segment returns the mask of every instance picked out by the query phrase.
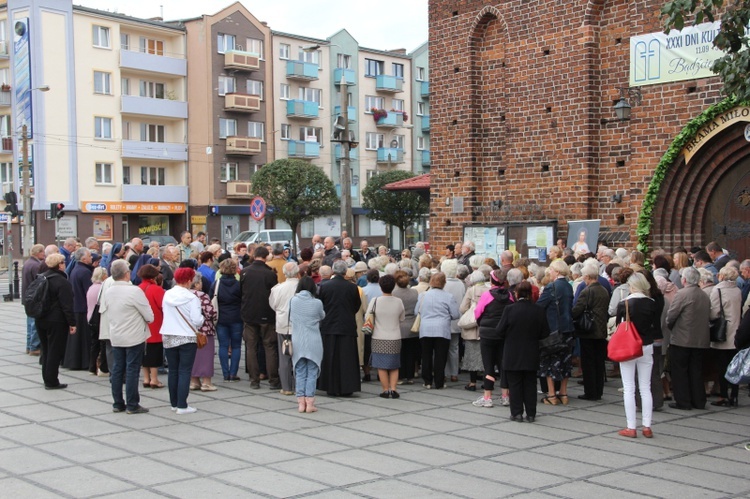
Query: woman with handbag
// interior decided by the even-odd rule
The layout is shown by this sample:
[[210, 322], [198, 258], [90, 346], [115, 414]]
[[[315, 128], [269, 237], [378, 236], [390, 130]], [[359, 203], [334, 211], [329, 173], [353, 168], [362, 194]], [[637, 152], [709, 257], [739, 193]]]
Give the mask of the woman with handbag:
[[393, 274], [397, 285], [393, 292], [393, 296], [401, 299], [404, 307], [405, 319], [400, 323], [401, 339], [400, 368], [399, 376], [400, 380], [397, 384], [404, 384], [411, 385], [416, 372], [415, 368], [419, 357], [419, 339], [417, 335], [411, 332], [416, 313], [415, 311], [417, 302], [420, 294], [413, 288], [409, 288], [410, 278], [408, 273], [402, 269]]
[[168, 378], [168, 385], [171, 407], [178, 415], [194, 413], [198, 410], [187, 405], [187, 399], [189, 394], [192, 369], [198, 347], [197, 343], [199, 334], [197, 328], [203, 325], [204, 319], [201, 309], [201, 300], [189, 290], [196, 275], [195, 269], [187, 268], [178, 268], [174, 273], [175, 286], [166, 292], [162, 303], [163, 317], [163, 323], [160, 331], [169, 367]]
[[295, 373], [296, 394], [298, 402], [298, 413], [310, 413], [318, 411], [314, 404], [317, 379], [320, 374], [323, 355], [323, 345], [320, 328], [320, 323], [325, 316], [323, 304], [317, 297], [317, 286], [311, 276], [303, 276], [299, 281], [296, 294], [290, 301], [289, 308], [289, 321], [293, 339], [292, 356]]
[[143, 388], [163, 388], [164, 384], [158, 380], [158, 368], [163, 366], [164, 354], [163, 350], [162, 337], [159, 333], [162, 325], [163, 319], [162, 305], [165, 292], [161, 285], [157, 284], [155, 280], [161, 273], [155, 265], [146, 264], [141, 266], [137, 273], [141, 281], [139, 286], [144, 292], [154, 315], [154, 321], [149, 324], [150, 336], [146, 341], [146, 348], [142, 363], [142, 368], [144, 379]]
[[650, 286], [648, 280], [640, 273], [636, 272], [627, 281], [631, 293], [618, 305], [617, 318], [618, 324], [624, 320], [629, 320], [642, 340], [642, 356], [620, 363], [620, 368], [627, 425], [625, 429], [618, 431], [619, 435], [630, 438], [637, 438], [636, 421], [636, 404], [635, 400], [636, 374], [638, 377], [638, 386], [641, 400], [642, 433], [645, 438], [650, 438], [654, 435], [651, 429], [653, 406], [653, 400], [651, 392], [651, 378], [653, 363], [653, 344], [660, 330], [660, 312], [655, 301], [650, 296]]
[[216, 333], [215, 325], [216, 317], [216, 311], [208, 294], [202, 291], [202, 287], [205, 282], [205, 277], [196, 272], [191, 285], [191, 292], [199, 298], [201, 306], [201, 312], [204, 318], [204, 322], [197, 330], [206, 338], [206, 342], [202, 348], [199, 346], [192, 368], [190, 390], [200, 390], [204, 392], [216, 391], [217, 387], [212, 382], [212, 378], [214, 374], [215, 343]]
[[[462, 318], [468, 314], [474, 319], [475, 327], [471, 328], [462, 328], [461, 335], [464, 342], [464, 354], [461, 363], [461, 369], [469, 372], [470, 377], [470, 381], [464, 388], [469, 391], [476, 391], [476, 385], [479, 373], [484, 369], [482, 360], [479, 337], [479, 331], [474, 314], [474, 310], [482, 295], [489, 290], [486, 282], [486, 278], [483, 272], [476, 270], [467, 278], [470, 285], [465, 294], [459, 308]], [[461, 326], [461, 318], [458, 325]]]
[[396, 399], [400, 397], [397, 388], [398, 375], [400, 366], [401, 332], [400, 324], [405, 318], [405, 311], [403, 303], [400, 298], [391, 295], [397, 283], [392, 275], [385, 275], [378, 280], [382, 295], [375, 298], [368, 304], [367, 315], [372, 314], [374, 318], [374, 325], [372, 337], [371, 367], [378, 369], [378, 376], [383, 390], [379, 397]]
[[[711, 304], [710, 319], [717, 322], [717, 328], [721, 320], [726, 321], [723, 338], [712, 334], [711, 348], [714, 354], [719, 374], [719, 399], [710, 403], [714, 406], [736, 406], [738, 401], [738, 385], [729, 383], [724, 376], [728, 365], [737, 353], [735, 346], [735, 336], [740, 323], [741, 315], [741, 290], [736, 284], [738, 273], [736, 268], [726, 264], [718, 273], [719, 283], [712, 289], [710, 297]], [[731, 385], [731, 396], [728, 390]]]

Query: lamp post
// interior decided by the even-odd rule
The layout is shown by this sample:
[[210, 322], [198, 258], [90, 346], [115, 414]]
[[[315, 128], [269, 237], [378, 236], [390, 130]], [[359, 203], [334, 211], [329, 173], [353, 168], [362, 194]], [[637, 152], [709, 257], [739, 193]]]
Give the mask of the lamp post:
[[[27, 259], [30, 255], [30, 250], [34, 243], [32, 233], [33, 219], [30, 178], [31, 176], [31, 167], [29, 159], [28, 146], [28, 128], [25, 122], [22, 127], [22, 158], [23, 164], [22, 177], [23, 199], [23, 224], [22, 257]], [[50, 90], [50, 86], [45, 85], [33, 88], [30, 90], [38, 90], [42, 92], [46, 92]]]

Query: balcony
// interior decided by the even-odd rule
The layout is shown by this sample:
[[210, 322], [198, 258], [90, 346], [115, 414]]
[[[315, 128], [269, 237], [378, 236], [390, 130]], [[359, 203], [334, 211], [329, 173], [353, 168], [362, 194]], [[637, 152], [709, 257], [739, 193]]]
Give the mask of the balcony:
[[236, 93], [225, 94], [225, 101], [224, 108], [226, 111], [230, 111], [248, 113], [256, 112], [260, 110], [260, 96]]
[[377, 164], [397, 164], [404, 163], [404, 153], [403, 149], [399, 148], [377, 148]]
[[422, 150], [421, 153], [421, 163], [423, 167], [430, 167], [430, 151], [428, 150]]
[[[339, 162], [342, 158], [342, 144], [335, 144], [334, 149], [335, 159]], [[358, 160], [358, 148], [354, 149], [350, 149], [349, 154], [349, 160]]]
[[144, 97], [122, 95], [122, 113], [146, 116], [153, 116], [162, 118], [181, 119], [187, 119], [187, 102], [167, 99], [163, 99]]
[[122, 185], [122, 202], [145, 202], [168, 203], [188, 203], [188, 187], [172, 185], [166, 186], [138, 185]]
[[288, 79], [308, 81], [316, 80], [319, 78], [318, 73], [318, 66], [317, 64], [300, 61], [287, 61], [287, 66], [286, 75]]
[[13, 152], [13, 138], [9, 136], [7, 137], [2, 137], [0, 141], [0, 154], [9, 154]]
[[260, 69], [260, 55], [255, 53], [247, 52], [236, 50], [232, 50], [225, 53], [224, 62], [224, 69], [230, 70], [249, 71], [255, 71]]
[[156, 160], [180, 162], [184, 162], [188, 161], [187, 145], [183, 143], [151, 142], [127, 140], [122, 140], [122, 148], [121, 157], [126, 158]]
[[403, 91], [403, 85], [404, 81], [403, 78], [387, 75], [376, 75], [376, 91], [390, 93], [398, 93]]
[[10, 106], [11, 104], [11, 91], [9, 90], [0, 90], [0, 106]]
[[128, 50], [120, 50], [120, 68], [125, 69], [149, 72], [175, 76], [185, 77], [187, 74], [187, 60], [183, 57], [171, 57]]
[[320, 143], [313, 141], [288, 141], [288, 158], [300, 158], [307, 159], [320, 157]]
[[[355, 106], [347, 106], [347, 117], [349, 123], [356, 123], [357, 119], [357, 112]], [[334, 119], [336, 119], [341, 113], [341, 106], [334, 106], [334, 114], [335, 112]]]
[[305, 119], [317, 119], [319, 116], [319, 107], [317, 103], [312, 101], [296, 100], [287, 100], [287, 117]]
[[379, 119], [376, 123], [377, 126], [383, 128], [397, 128], [403, 126], [403, 113], [391, 111], [389, 111], [386, 116]]
[[245, 137], [231, 136], [226, 138], [226, 155], [236, 155], [249, 156], [259, 154], [261, 151], [261, 138]]
[[421, 85], [421, 97], [424, 99], [429, 99], [430, 89], [429, 81], [422, 81], [420, 87]]
[[249, 182], [230, 181], [226, 183], [226, 198], [243, 199], [248, 199], [253, 197], [252, 190], [252, 184]]
[[431, 132], [430, 131], [430, 117], [427, 115], [425, 115], [421, 117], [421, 128], [422, 132], [427, 133]]
[[356, 77], [355, 73], [353, 69], [337, 68], [334, 71], [333, 80], [334, 84], [337, 85], [341, 84], [342, 76], [345, 80], [347, 85], [356, 85]]

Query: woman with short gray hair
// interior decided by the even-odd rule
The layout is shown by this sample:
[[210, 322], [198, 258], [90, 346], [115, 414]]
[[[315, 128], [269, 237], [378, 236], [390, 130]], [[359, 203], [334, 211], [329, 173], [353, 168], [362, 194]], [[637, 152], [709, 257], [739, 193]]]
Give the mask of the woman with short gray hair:
[[[461, 361], [461, 369], [469, 372], [470, 381], [464, 388], [469, 391], [476, 391], [476, 386], [478, 375], [484, 368], [482, 360], [479, 337], [478, 327], [460, 330], [464, 345], [464, 355]], [[475, 307], [483, 294], [490, 289], [487, 284], [485, 276], [483, 272], [476, 270], [467, 279], [470, 287], [466, 291], [459, 308], [461, 314], [465, 313], [474, 305]]]

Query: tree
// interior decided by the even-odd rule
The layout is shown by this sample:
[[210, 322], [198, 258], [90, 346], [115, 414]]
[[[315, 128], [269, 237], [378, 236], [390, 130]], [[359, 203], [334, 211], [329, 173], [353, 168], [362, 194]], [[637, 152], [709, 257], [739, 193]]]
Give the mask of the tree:
[[720, 16], [721, 25], [718, 33], [714, 38], [713, 43], [716, 48], [726, 52], [726, 55], [714, 62], [711, 69], [720, 77], [724, 85], [723, 93], [740, 101], [750, 99], [750, 51], [746, 50], [750, 47], [750, 38], [746, 29], [750, 20], [750, 3], [746, 0], [671, 0], [661, 7], [661, 16], [665, 31], [672, 29], [681, 30], [691, 18], [694, 24], [699, 24], [705, 21], [713, 22]]
[[[251, 179], [253, 193], [264, 198], [268, 206], [272, 208], [274, 216], [289, 224], [295, 235], [301, 222], [333, 212], [338, 207], [338, 199], [334, 185], [319, 167], [299, 159], [280, 159], [265, 165], [254, 174]], [[295, 254], [298, 250], [295, 237], [292, 242]]]
[[417, 192], [399, 191], [387, 191], [382, 188], [387, 184], [414, 177], [413, 173], [401, 170], [380, 173], [372, 177], [363, 191], [363, 208], [370, 210], [369, 218], [379, 220], [399, 228], [401, 232], [401, 243], [403, 247], [406, 228], [428, 212], [429, 205]]

